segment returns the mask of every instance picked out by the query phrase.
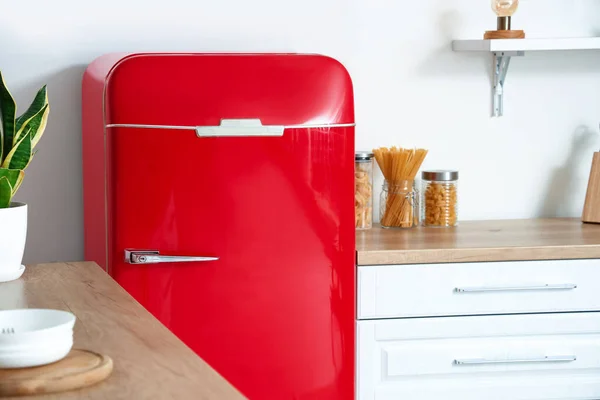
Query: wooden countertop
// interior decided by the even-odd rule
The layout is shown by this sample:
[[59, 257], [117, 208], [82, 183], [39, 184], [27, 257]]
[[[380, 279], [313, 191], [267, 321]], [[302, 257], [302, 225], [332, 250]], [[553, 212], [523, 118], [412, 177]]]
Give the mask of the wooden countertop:
[[394, 229], [383, 229], [377, 226], [365, 231], [357, 231], [356, 237], [357, 259], [358, 265], [380, 265], [465, 262], [534, 260], [600, 258], [600, 225], [583, 224], [580, 219], [564, 218], [551, 219], [507, 220], [462, 222], [456, 228], [430, 228], [420, 227], [406, 230]]
[[113, 400], [128, 399], [213, 399], [226, 400], [245, 399], [241, 394], [148, 312], [99, 267], [93, 263], [57, 263], [28, 266], [22, 278], [18, 280], [0, 284], [0, 309], [25, 308], [50, 308], [72, 311], [77, 317], [74, 334], [74, 348], [87, 349], [110, 356], [114, 362], [114, 371], [106, 381], [85, 389], [51, 395], [20, 397], [14, 399], [40, 398], [46, 400], [93, 399]]

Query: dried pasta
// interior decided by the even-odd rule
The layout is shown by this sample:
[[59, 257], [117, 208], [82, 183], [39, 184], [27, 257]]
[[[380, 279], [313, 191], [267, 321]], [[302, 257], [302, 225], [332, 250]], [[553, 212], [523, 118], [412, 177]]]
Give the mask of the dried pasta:
[[406, 228], [411, 227], [417, 224], [418, 217], [413, 206], [415, 206], [414, 199], [410, 197], [410, 193], [414, 193], [414, 180], [428, 152], [426, 149], [409, 149], [393, 147], [389, 148], [383, 147], [373, 150], [376, 160], [384, 176], [387, 186], [387, 195], [380, 205], [382, 211], [381, 216], [381, 225], [385, 227], [402, 227]]
[[367, 228], [371, 227], [372, 219], [372, 185], [369, 172], [371, 165], [370, 163], [355, 163], [355, 228]]
[[447, 183], [431, 182], [426, 185], [424, 196], [424, 223], [429, 226], [454, 226], [457, 222], [457, 188], [455, 184]]

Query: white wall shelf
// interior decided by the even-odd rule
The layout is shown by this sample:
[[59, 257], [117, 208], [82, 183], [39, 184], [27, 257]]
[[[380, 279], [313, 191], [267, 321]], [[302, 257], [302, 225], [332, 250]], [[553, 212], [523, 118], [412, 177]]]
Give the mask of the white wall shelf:
[[570, 38], [548, 39], [509, 39], [487, 40], [453, 40], [452, 47], [454, 51], [469, 51], [492, 52], [514, 52], [571, 50], [600, 50], [600, 37], [590, 37], [588, 38]]
[[499, 117], [503, 115], [504, 85], [511, 58], [514, 56], [524, 56], [526, 52], [539, 51], [593, 50], [600, 50], [600, 37], [588, 37], [586, 38], [568, 38], [546, 39], [509, 39], [487, 40], [456, 40], [452, 42], [452, 49], [457, 52], [488, 52], [493, 54], [494, 62], [493, 103], [493, 115]]

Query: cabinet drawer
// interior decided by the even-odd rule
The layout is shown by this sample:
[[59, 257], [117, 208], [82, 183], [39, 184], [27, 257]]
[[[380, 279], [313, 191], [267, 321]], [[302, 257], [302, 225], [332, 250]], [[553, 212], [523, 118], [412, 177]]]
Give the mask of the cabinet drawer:
[[562, 260], [558, 261], [544, 261], [444, 264], [386, 266], [358, 266], [358, 319], [436, 316], [526, 313], [573, 311], [600, 311], [600, 260]]
[[357, 321], [357, 399], [362, 400], [437, 400], [441, 399], [480, 400], [579, 400], [600, 399], [600, 313], [580, 313], [434, 318], [363, 321]]

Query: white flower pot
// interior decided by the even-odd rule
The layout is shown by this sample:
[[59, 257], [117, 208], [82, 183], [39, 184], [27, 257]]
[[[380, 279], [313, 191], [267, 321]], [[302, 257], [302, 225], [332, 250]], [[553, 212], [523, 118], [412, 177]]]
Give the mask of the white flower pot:
[[21, 276], [24, 270], [22, 263], [25, 247], [27, 231], [27, 205], [23, 203], [13, 202], [9, 208], [4, 208], [0, 209], [0, 282], [5, 282], [17, 279]]

